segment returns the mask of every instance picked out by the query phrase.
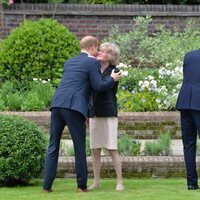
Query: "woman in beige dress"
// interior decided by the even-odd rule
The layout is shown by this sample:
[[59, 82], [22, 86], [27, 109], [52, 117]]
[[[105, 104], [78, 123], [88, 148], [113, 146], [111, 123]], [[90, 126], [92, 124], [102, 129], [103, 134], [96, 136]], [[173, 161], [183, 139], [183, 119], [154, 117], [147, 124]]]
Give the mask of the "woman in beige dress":
[[[117, 100], [116, 96], [118, 84], [118, 81], [113, 88], [104, 92], [95, 93], [94, 101], [94, 105], [90, 112], [90, 148], [92, 149], [93, 159], [94, 182], [89, 189], [95, 189], [99, 187], [100, 183], [100, 179], [101, 161], [100, 157], [101, 153], [101, 149], [104, 148], [108, 150], [112, 159], [117, 177], [117, 181], [116, 190], [121, 192], [124, 188], [122, 177], [122, 170], [120, 157], [117, 150], [117, 137], [118, 133], [117, 131], [118, 125], [117, 112], [118, 114], [117, 107]], [[100, 45], [100, 50], [97, 58], [101, 63], [101, 67], [100, 69], [103, 79], [109, 76], [113, 70], [117, 70], [116, 65], [117, 60], [119, 56], [119, 48], [115, 45], [111, 43], [104, 43]]]

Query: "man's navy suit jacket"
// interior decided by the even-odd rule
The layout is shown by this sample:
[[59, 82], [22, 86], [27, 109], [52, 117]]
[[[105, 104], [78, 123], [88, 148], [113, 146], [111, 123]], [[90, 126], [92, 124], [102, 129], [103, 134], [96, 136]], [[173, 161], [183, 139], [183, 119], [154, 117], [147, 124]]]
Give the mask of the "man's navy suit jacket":
[[100, 63], [93, 57], [89, 56], [85, 53], [80, 53], [80, 54], [72, 58], [65, 62], [64, 69], [60, 85], [58, 87], [53, 97], [51, 104], [51, 108], [66, 108], [77, 111], [84, 115], [86, 117], [88, 114], [88, 109], [89, 99], [91, 92], [92, 88], [98, 91], [103, 91], [108, 89], [114, 86], [114, 79], [111, 77], [105, 80], [102, 80], [101, 75], [99, 70], [100, 68]]
[[188, 109], [200, 111], [200, 50], [194, 50], [187, 53], [184, 58], [183, 69], [183, 83], [178, 97], [177, 102], [176, 108], [179, 110], [184, 109]]

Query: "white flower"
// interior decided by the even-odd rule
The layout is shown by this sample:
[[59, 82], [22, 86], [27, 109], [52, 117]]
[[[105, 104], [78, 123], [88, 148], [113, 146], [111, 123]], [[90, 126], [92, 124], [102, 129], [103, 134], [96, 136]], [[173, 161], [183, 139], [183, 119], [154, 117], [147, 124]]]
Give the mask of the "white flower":
[[131, 65], [127, 66], [127, 65], [123, 63], [120, 63], [115, 67], [120, 68], [129, 68], [130, 66]]
[[122, 68], [123, 67], [123, 63], [119, 63], [116, 67], [118, 68]]
[[164, 91], [163, 96], [168, 96], [168, 94], [169, 93], [165, 92]]
[[48, 79], [48, 81], [51, 81], [51, 79]]
[[38, 79], [37, 78], [33, 78], [33, 81], [38, 81]]
[[146, 99], [142, 98], [141, 100], [143, 103], [146, 102]]
[[166, 72], [167, 75], [170, 75], [171, 73], [170, 69], [169, 71], [168, 69]]
[[154, 80], [154, 77], [150, 75], [148, 77], [149, 80]]
[[166, 63], [166, 65], [164, 66], [168, 67], [172, 65], [172, 63]]
[[176, 91], [176, 89], [174, 89], [173, 88], [172, 93], [175, 93]]
[[149, 87], [149, 82], [145, 80], [144, 83], [144, 87]]
[[121, 71], [122, 76], [128, 76], [128, 71]]
[[47, 83], [47, 81], [43, 80], [42, 79], [42, 83]]
[[161, 87], [161, 90], [167, 90], [166, 86], [165, 85]]
[[153, 85], [157, 85], [157, 81], [155, 80], [151, 80], [151, 84]]
[[139, 81], [138, 85], [141, 86], [143, 85], [143, 81]]
[[162, 107], [162, 105], [158, 105], [158, 109], [161, 109]]
[[161, 100], [160, 99], [156, 99], [157, 104], [158, 103], [161, 103]]

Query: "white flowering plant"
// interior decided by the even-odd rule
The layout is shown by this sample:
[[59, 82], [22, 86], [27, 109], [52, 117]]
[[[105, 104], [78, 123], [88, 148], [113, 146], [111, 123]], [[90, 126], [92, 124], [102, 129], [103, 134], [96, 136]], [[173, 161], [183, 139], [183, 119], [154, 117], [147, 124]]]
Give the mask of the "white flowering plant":
[[[127, 76], [124, 76], [120, 82], [119, 87], [118, 97], [118, 101], [119, 109], [122, 111], [170, 111], [175, 110], [175, 106], [179, 90], [180, 90], [183, 73], [182, 75], [182, 63], [179, 61], [172, 63], [168, 63], [164, 66], [159, 68], [145, 68], [139, 69], [128, 67], [122, 68], [122, 70], [126, 69], [128, 72]], [[120, 66], [124, 66], [121, 63]]]

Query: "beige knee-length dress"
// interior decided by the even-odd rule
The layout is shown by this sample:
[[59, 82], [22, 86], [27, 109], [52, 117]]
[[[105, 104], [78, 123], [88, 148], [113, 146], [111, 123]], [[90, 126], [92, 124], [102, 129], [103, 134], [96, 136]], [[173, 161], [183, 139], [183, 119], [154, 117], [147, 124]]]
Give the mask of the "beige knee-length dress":
[[90, 118], [89, 124], [90, 134], [90, 148], [93, 149], [104, 148], [112, 150], [116, 150], [117, 148], [117, 142], [118, 130], [117, 132], [118, 126], [118, 118], [116, 117], [93, 117], [95, 118]]

